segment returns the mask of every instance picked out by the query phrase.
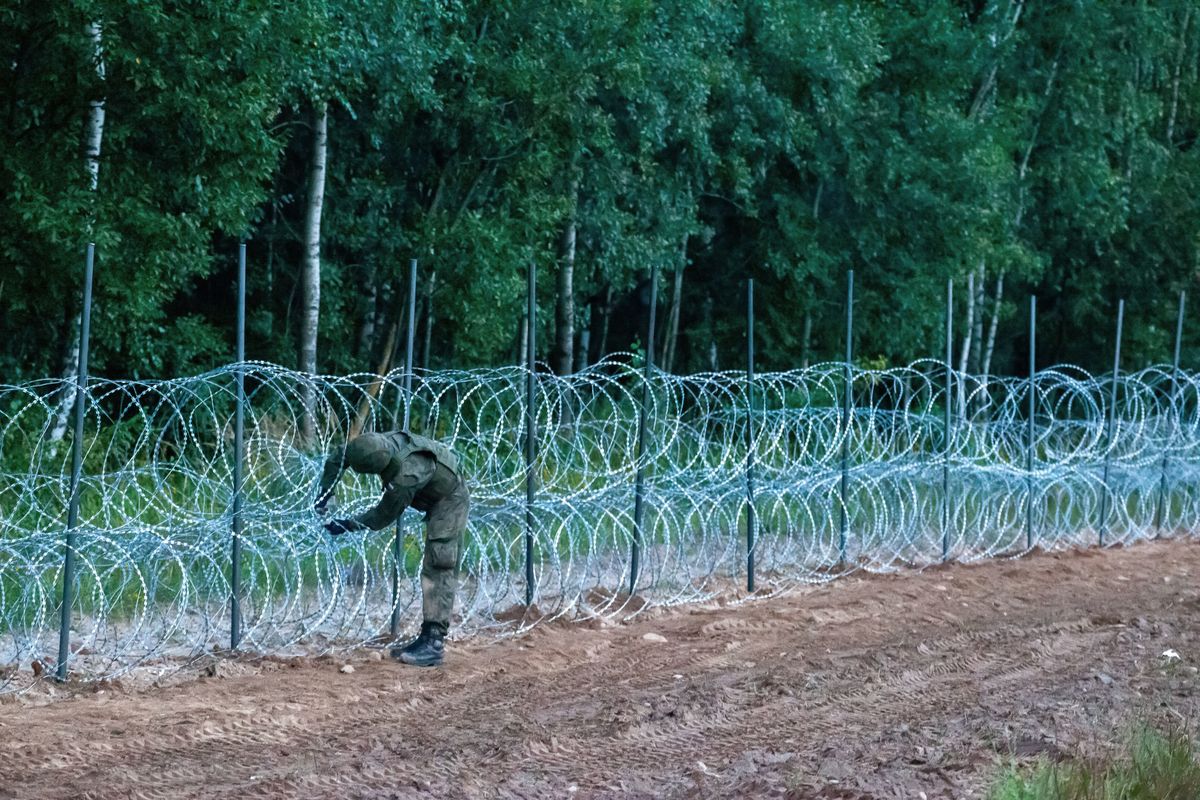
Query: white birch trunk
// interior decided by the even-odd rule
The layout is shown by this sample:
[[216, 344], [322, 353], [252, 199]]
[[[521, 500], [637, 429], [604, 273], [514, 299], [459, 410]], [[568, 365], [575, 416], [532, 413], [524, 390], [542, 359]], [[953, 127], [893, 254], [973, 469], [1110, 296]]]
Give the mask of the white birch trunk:
[[522, 370], [526, 369], [528, 364], [527, 354], [528, 350], [528, 317], [527, 313], [523, 313], [518, 327], [518, 334], [516, 347], [518, 355], [517, 360]]
[[74, 405], [77, 394], [77, 382], [80, 351], [79, 331], [81, 324], [81, 316], [77, 312], [67, 326], [67, 348], [63, 358], [62, 371], [63, 390], [56, 410], [54, 422], [50, 435], [50, 443], [57, 443], [62, 441], [67, 430], [70, 411]]
[[575, 220], [573, 216], [563, 231], [563, 257], [559, 260], [554, 303], [554, 371], [561, 375], [570, 373], [572, 364], [575, 360]]
[[1002, 300], [1005, 273], [1003, 269], [998, 275], [995, 286], [995, 296], [992, 315], [989, 325], [981, 371], [985, 378], [990, 374], [991, 364], [994, 351]]
[[1172, 79], [1172, 94], [1166, 132], [1166, 139], [1168, 146], [1173, 144], [1174, 133], [1177, 117], [1182, 70], [1187, 48], [1187, 37], [1192, 11], [1192, 5], [1186, 5], [1176, 56]]
[[[975, 94], [968, 112], [968, 118], [973, 120], [982, 117], [989, 106], [995, 88], [999, 65], [999, 55], [994, 55], [987, 75], [978, 88]], [[1024, 0], [1009, 3], [1009, 7], [1005, 14], [1005, 21], [1003, 34], [998, 30], [991, 34], [991, 45], [994, 54], [1000, 45], [1009, 40], [1014, 34], [1023, 12]]]
[[[974, 271], [967, 274], [967, 316], [965, 328], [967, 332], [963, 339], [958, 368], [959, 374], [966, 374], [970, 352], [974, 322], [975, 308]], [[966, 395], [964, 381], [958, 381], [960, 388], [958, 402], [959, 418], [965, 417]]]
[[975, 307], [977, 311], [974, 318], [974, 324], [970, 366], [974, 373], [980, 372], [981, 363], [985, 299], [986, 295], [985, 280], [985, 263], [982, 259], [978, 265], [975, 283]]
[[572, 212], [564, 227], [560, 248], [560, 258], [556, 282], [555, 346], [554, 367], [557, 374], [564, 375], [569, 374], [572, 370], [574, 359], [574, 333], [575, 311], [573, 279], [576, 251], [576, 231], [577, 227], [575, 207], [578, 201], [578, 183], [573, 181], [571, 186], [572, 202]]
[[[67, 343], [61, 368], [64, 390], [59, 401], [50, 435], [50, 442], [55, 443], [62, 441], [67, 429], [70, 412], [76, 400], [80, 350], [79, 333], [81, 322], [81, 312], [77, 312], [68, 326]], [[105, 98], [101, 97], [90, 100], [88, 119], [85, 131], [85, 166], [88, 176], [90, 190], [95, 193], [98, 187], [101, 150], [105, 120]], [[102, 35], [100, 22], [94, 21], [85, 26], [85, 33], [91, 41], [96, 73], [102, 83], [106, 77], [102, 46]]]
[[[326, 104], [322, 104], [315, 114], [309, 182], [309, 194], [304, 227], [304, 242], [305, 252], [301, 278], [302, 308], [300, 332], [299, 365], [302, 372], [317, 374], [317, 345], [320, 305], [320, 233], [324, 195], [327, 155], [328, 109]], [[306, 383], [304, 394], [305, 409], [303, 423], [304, 437], [311, 438], [314, 431], [315, 390], [311, 383]]]
[[[89, 187], [94, 193], [98, 187], [101, 150], [105, 119], [105, 99], [102, 97], [91, 100], [89, 104], [89, 116], [86, 134], [85, 164], [89, 177]], [[99, 22], [92, 22], [86, 28], [86, 33], [92, 41], [96, 73], [102, 82], [106, 79], [105, 65], [103, 60], [101, 28]]]
[[[1002, 269], [998, 275], [995, 286], [995, 297], [991, 319], [984, 348], [981, 370], [982, 380], [984, 384], [981, 396], [986, 399], [988, 395], [988, 385], [991, 366], [998, 326], [998, 322], [1001, 310], [1005, 273]], [[977, 415], [983, 407], [977, 406]], [[981, 305], [980, 311], [981, 317], [983, 312]]]

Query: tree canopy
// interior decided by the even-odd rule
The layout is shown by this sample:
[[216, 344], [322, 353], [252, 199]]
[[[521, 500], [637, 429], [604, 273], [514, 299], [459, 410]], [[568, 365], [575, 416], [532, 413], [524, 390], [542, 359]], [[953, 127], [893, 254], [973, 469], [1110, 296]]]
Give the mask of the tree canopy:
[[[1200, 12], [1192, 2], [981, 0], [790, 2], [779, 0], [435, 0], [249, 0], [239, 3], [14, 0], [0, 9], [0, 108], [7, 134], [0, 165], [0, 381], [56, 375], [73, 332], [86, 241], [98, 243], [93, 352], [97, 371], [119, 377], [165, 377], [210, 368], [231, 359], [236, 242], [250, 242], [249, 357], [296, 365], [315, 111], [327, 109], [317, 364], [325, 372], [365, 371], [391, 362], [410, 257], [421, 263], [418, 367], [465, 367], [516, 361], [527, 263], [540, 270], [539, 358], [549, 361], [558, 327], [577, 363], [641, 343], [650, 266], [662, 273], [659, 350], [678, 371], [742, 366], [746, 277], [759, 282], [761, 368], [782, 369], [840, 355], [846, 272], [856, 273], [856, 352], [864, 363], [894, 364], [942, 354], [946, 280], [956, 280], [955, 357], [976, 371], [1023, 370], [1025, 297], [1039, 295], [1039, 362], [1108, 367], [1118, 298], [1128, 300], [1127, 364], [1169, 361], [1178, 291], [1192, 287], [1200, 262]], [[89, 108], [102, 100], [105, 113], [95, 189], [89, 184]], [[1192, 325], [1183, 356], [1192, 365], [1200, 354], [1200, 325]]]

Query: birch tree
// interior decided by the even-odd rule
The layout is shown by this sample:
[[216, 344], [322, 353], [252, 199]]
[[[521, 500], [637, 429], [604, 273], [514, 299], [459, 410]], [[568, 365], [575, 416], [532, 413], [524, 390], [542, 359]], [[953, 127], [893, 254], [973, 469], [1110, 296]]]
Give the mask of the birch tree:
[[[309, 185], [303, 238], [304, 256], [300, 279], [302, 316], [299, 334], [299, 369], [312, 376], [318, 373], [317, 351], [320, 313], [321, 283], [321, 225], [324, 200], [328, 138], [328, 105], [323, 103], [316, 108], [313, 117]], [[311, 439], [314, 433], [314, 420], [315, 392], [312, 382], [306, 382], [304, 392], [305, 411], [302, 428], [306, 439]]]
[[574, 277], [577, 237], [577, 216], [579, 185], [578, 178], [572, 178], [568, 192], [571, 208], [563, 228], [557, 272], [555, 300], [555, 341], [554, 370], [561, 375], [570, 374], [574, 365], [575, 307]]
[[[67, 329], [65, 339], [66, 345], [62, 373], [63, 389], [58, 405], [49, 439], [53, 444], [62, 441], [68, 427], [69, 414], [76, 401], [78, 392], [76, 384], [79, 372], [81, 311], [75, 313]], [[101, 152], [105, 119], [105, 100], [102, 93], [89, 99], [89, 109], [85, 131], [85, 167], [88, 177], [88, 188], [94, 196], [98, 190]], [[102, 88], [105, 80], [105, 71], [101, 25], [99, 21], [91, 21], [84, 30], [90, 41], [95, 73]], [[88, 225], [90, 237], [92, 225]]]

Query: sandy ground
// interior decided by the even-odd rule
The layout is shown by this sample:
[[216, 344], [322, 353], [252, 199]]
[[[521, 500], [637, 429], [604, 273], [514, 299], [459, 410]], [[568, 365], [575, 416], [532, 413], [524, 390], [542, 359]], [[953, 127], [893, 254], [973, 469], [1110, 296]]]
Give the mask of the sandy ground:
[[544, 626], [519, 639], [455, 642], [443, 669], [416, 670], [364, 650], [347, 659], [312, 659], [231, 666], [166, 689], [93, 688], [50, 702], [43, 691], [0, 703], [0, 798], [183, 798], [632, 797], [979, 798], [1002, 765], [1043, 756], [1056, 758], [1112, 748], [1138, 722], [1200, 721], [1197, 668], [1200, 660], [1200, 544], [1173, 542], [1109, 551], [1034, 556], [885, 577], [853, 577], [795, 595], [739, 605], [681, 608], [618, 625]]

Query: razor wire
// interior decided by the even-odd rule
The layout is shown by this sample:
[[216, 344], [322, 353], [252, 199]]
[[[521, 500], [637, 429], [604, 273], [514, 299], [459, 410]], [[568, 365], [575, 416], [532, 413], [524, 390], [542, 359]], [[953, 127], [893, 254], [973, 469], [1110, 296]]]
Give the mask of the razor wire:
[[[312, 505], [323, 458], [354, 430], [393, 430], [410, 410], [412, 431], [443, 440], [458, 452], [473, 497], [454, 630], [519, 630], [540, 620], [615, 615], [744, 592], [747, 452], [755, 453], [757, 596], [864, 570], [876, 571], [1095, 544], [1103, 528], [1105, 545], [1196, 531], [1200, 518], [1200, 375], [1157, 366], [1118, 378], [1113, 435], [1107, 427], [1112, 381], [1069, 366], [1040, 371], [1034, 380], [953, 373], [948, 395], [945, 364], [931, 359], [887, 371], [851, 368], [851, 415], [843, 425], [844, 364], [757, 375], [751, 385], [741, 371], [675, 376], [655, 370], [649, 386], [646, 509], [636, 593], [628, 595], [638, 449], [637, 420], [643, 379], [636, 355], [621, 354], [569, 377], [537, 372], [533, 609], [525, 609], [525, 368], [419, 372], [406, 393], [403, 372], [321, 378], [254, 361], [196, 376], [155, 382], [94, 380], [88, 385], [70, 670], [89, 679], [114, 678], [136, 668], [162, 675], [222, 648], [230, 637], [230, 561], [237, 373], [246, 381], [242, 555], [242, 650], [256, 654], [313, 654], [385, 640], [394, 607], [413, 628], [420, 619], [421, 516], [409, 510], [398, 558], [389, 531], [329, 537]], [[74, 388], [58, 380], [0, 387], [0, 693], [21, 690], [35, 678], [34, 663], [50, 668], [57, 639], [71, 460], [70, 440], [50, 441], [59, 405]], [[378, 497], [379, 482], [347, 472], [330, 516], [360, 513]], [[1033, 441], [1027, 420], [1028, 392], [1034, 392]], [[839, 530], [843, 508], [847, 522], [844, 547]]]

